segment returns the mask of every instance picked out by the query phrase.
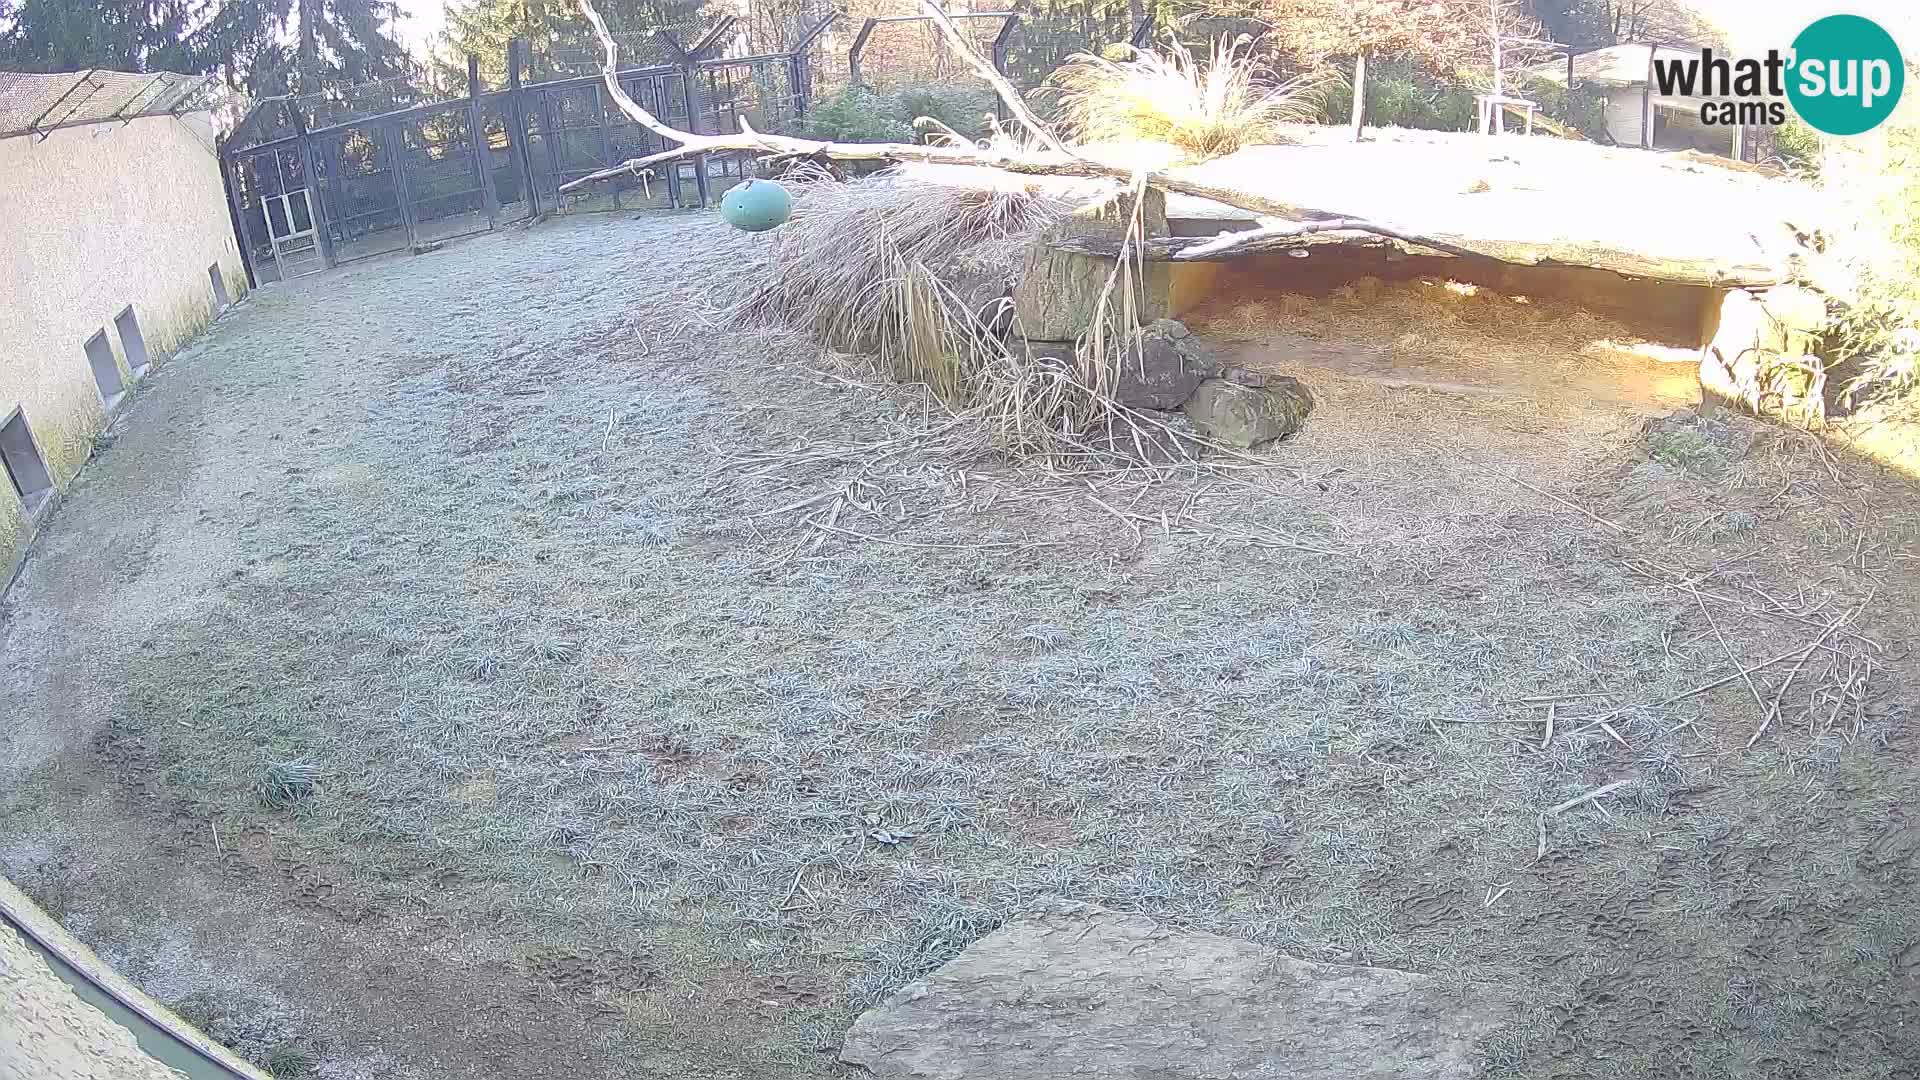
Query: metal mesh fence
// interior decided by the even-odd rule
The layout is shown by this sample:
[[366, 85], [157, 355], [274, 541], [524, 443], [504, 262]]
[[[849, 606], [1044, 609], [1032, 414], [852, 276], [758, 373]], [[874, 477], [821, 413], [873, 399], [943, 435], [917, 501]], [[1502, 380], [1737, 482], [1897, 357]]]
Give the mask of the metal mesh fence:
[[216, 77], [169, 73], [133, 73], [91, 70], [54, 74], [31, 74], [0, 72], [0, 138], [42, 133], [62, 128], [179, 113], [215, 107], [221, 91]]

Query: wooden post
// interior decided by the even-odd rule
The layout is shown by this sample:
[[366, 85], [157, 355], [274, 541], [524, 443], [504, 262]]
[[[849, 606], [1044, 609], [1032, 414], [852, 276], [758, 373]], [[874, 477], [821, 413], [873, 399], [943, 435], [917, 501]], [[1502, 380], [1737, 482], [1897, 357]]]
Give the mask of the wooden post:
[[1655, 79], [1654, 63], [1658, 46], [1650, 45], [1646, 76], [1643, 86], [1642, 117], [1642, 148], [1652, 149], [1654, 145], [1653, 123], [1654, 119], [1654, 108], [1652, 98], [1652, 91]]
[[498, 229], [499, 205], [493, 182], [489, 150], [479, 102], [480, 84], [477, 56], [470, 54], [468, 60], [468, 100], [467, 113], [476, 178], [481, 190], [484, 208], [488, 217], [490, 230]]
[[1362, 136], [1364, 117], [1364, 100], [1367, 51], [1362, 49], [1355, 57], [1354, 76], [1352, 85], [1353, 95], [1350, 124], [1353, 139], [1357, 142]]
[[1492, 109], [1490, 129], [1494, 134], [1504, 134], [1504, 107], [1499, 100], [1503, 97], [1502, 58], [1502, 46], [1499, 20], [1500, 0], [1489, 0], [1489, 27], [1492, 46]]

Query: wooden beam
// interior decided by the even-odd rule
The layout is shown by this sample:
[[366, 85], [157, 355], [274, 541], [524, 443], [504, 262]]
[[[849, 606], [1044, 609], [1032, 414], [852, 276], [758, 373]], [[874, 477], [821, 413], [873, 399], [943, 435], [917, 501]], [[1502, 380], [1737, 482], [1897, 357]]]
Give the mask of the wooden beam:
[[[1310, 251], [1317, 247], [1377, 248], [1391, 247], [1413, 255], [1466, 258], [1524, 266], [1585, 268], [1682, 285], [1723, 288], [1760, 288], [1780, 284], [1790, 278], [1785, 268], [1755, 263], [1741, 264], [1723, 257], [1672, 257], [1569, 241], [1495, 241], [1474, 237], [1385, 235], [1377, 231], [1363, 231], [1357, 222], [1352, 230], [1316, 229], [1286, 232], [1251, 231], [1237, 236], [1152, 238], [1139, 247], [1139, 257], [1147, 261], [1218, 262], [1269, 252]], [[1120, 248], [1117, 241], [1078, 237], [1053, 241], [1054, 248], [1102, 258], [1117, 258]]]

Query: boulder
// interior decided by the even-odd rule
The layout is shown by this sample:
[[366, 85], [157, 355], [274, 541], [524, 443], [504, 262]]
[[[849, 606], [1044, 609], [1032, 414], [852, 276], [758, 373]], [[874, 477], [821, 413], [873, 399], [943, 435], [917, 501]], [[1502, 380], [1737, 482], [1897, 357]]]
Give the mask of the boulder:
[[1770, 319], [1762, 304], [1753, 294], [1743, 290], [1730, 290], [1722, 299], [1700, 362], [1700, 377], [1703, 406], [1737, 405], [1755, 413], [1759, 411], [1761, 389], [1760, 380]]
[[[1091, 213], [1071, 215], [1042, 234], [1029, 249], [1012, 293], [1014, 311], [1022, 334], [1032, 339], [1077, 340], [1091, 328], [1098, 302], [1114, 266], [1113, 260], [1058, 250], [1052, 245], [1056, 240], [1073, 237], [1121, 238], [1128, 228], [1133, 204], [1124, 196]], [[1136, 265], [1134, 276], [1136, 317], [1142, 325], [1171, 315], [1171, 264], [1161, 261]], [[1143, 226], [1148, 237], [1168, 235], [1164, 193], [1149, 188], [1143, 213]], [[1117, 325], [1122, 298], [1116, 290], [1110, 313]]]
[[1203, 381], [1215, 374], [1217, 365], [1211, 351], [1193, 336], [1183, 323], [1170, 319], [1159, 319], [1141, 329], [1138, 349], [1120, 357], [1116, 374], [1114, 395], [1119, 404], [1138, 409], [1170, 410], [1178, 408], [1191, 397]]
[[1012, 294], [1012, 282], [1009, 270], [967, 266], [953, 266], [938, 275], [968, 312], [990, 333], [1002, 336], [1012, 324], [1012, 305], [1006, 302]]
[[1424, 975], [1394, 969], [1309, 963], [1251, 942], [1162, 926], [1150, 919], [1077, 903], [1053, 902], [1012, 921], [973, 944], [945, 966], [860, 1016], [846, 1037], [840, 1059], [885, 1080], [1058, 1080], [1065, 1077], [1154, 1077], [1163, 1080], [1345, 1080], [1356, 1077], [1464, 1079], [1475, 1074], [1479, 1043], [1509, 1018], [1504, 1004]]
[[1314, 405], [1308, 389], [1296, 379], [1283, 376], [1264, 376], [1266, 385], [1254, 386], [1222, 378], [1211, 378], [1203, 381], [1182, 409], [1203, 437], [1228, 446], [1246, 448], [1293, 433], [1301, 427]]
[[1826, 302], [1820, 294], [1803, 286], [1781, 285], [1767, 290], [1757, 298], [1766, 319], [1759, 343], [1764, 349], [1790, 357], [1804, 356], [1816, 350], [1825, 331], [1828, 319]]

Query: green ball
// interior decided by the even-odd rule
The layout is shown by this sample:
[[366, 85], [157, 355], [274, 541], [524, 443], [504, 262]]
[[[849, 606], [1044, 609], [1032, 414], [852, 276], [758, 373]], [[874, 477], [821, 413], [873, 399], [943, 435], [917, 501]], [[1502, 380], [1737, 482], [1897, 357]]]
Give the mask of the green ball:
[[784, 223], [790, 218], [792, 210], [792, 197], [783, 185], [775, 181], [760, 179], [749, 179], [725, 192], [720, 205], [720, 216], [730, 225], [747, 232], [763, 232]]

